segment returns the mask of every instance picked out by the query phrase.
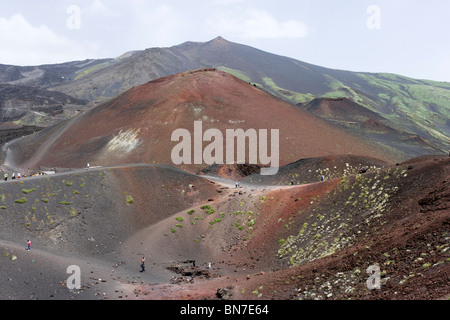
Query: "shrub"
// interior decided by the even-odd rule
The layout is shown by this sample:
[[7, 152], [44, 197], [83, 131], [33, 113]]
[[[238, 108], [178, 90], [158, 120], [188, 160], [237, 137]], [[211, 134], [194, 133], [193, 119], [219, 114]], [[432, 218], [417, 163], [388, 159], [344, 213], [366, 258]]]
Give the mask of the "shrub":
[[126, 195], [126, 202], [129, 206], [130, 205], [134, 203], [134, 201], [133, 197], [128, 195], [127, 197]]
[[64, 200], [65, 201], [61, 201], [60, 204], [65, 205], [70, 205], [73, 203], [69, 202], [68, 202]]
[[184, 219], [181, 215], [180, 217], [177, 217], [176, 220], [180, 222], [184, 221]]
[[22, 192], [26, 194], [30, 194], [29, 193], [34, 191], [37, 190], [33, 188], [31, 189], [22, 189]]
[[26, 198], [24, 197], [23, 197], [20, 199], [15, 200], [16, 203], [23, 204], [27, 202]]

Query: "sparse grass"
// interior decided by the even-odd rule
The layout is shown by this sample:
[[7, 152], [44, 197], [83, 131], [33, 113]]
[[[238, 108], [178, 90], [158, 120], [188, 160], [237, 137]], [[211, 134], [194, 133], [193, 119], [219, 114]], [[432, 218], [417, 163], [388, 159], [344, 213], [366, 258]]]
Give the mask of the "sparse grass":
[[[307, 219], [299, 230], [279, 240], [280, 248], [277, 255], [281, 258], [286, 257], [290, 265], [296, 266], [302, 263], [327, 256], [347, 246], [351, 245], [363, 225], [370, 225], [374, 222], [381, 222], [384, 214], [388, 207], [390, 198], [398, 192], [398, 187], [390, 183], [390, 179], [383, 179], [388, 173], [393, 178], [399, 179], [406, 176], [406, 170], [398, 168], [391, 172], [371, 167], [369, 175], [361, 175], [350, 164], [346, 164], [345, 169], [338, 185], [333, 194], [328, 193], [324, 196], [311, 195], [307, 202], [316, 204], [325, 201], [332, 201], [333, 207], [327, 214], [319, 212], [321, 207], [312, 208], [308, 219], [303, 212], [303, 219]], [[291, 230], [290, 224], [286, 224], [286, 229]]]
[[210, 225], [212, 225], [216, 223], [220, 222], [223, 220], [221, 218], [218, 218], [214, 219], [215, 220], [209, 222]]
[[253, 291], [252, 290], [252, 294], [256, 295], [258, 298], [262, 297], [262, 293], [261, 291], [263, 290], [263, 286], [260, 286], [259, 288]]
[[276, 92], [286, 98], [297, 103], [305, 103], [310, 101], [314, 99], [314, 96], [310, 94], [304, 94], [285, 89], [278, 86], [274, 81], [274, 80], [268, 77], [264, 77], [263, 80], [264, 84], [272, 90]]
[[21, 204], [23, 204], [27, 202], [27, 199], [24, 197], [20, 198], [22, 199], [16, 199], [15, 202]]
[[93, 66], [82, 69], [81, 70], [76, 72], [77, 76], [76, 75], [75, 80], [77, 80], [93, 72], [97, 71], [106, 67], [109, 65], [109, 62], [103, 62], [105, 63], [100, 63]]
[[210, 205], [202, 205], [200, 208], [203, 210], [205, 210], [205, 213], [209, 214], [213, 214], [215, 212], [215, 208], [214, 210]]
[[223, 66], [219, 66], [218, 69], [227, 73], [231, 74], [236, 77], [244, 81], [249, 83], [251, 82], [251, 78], [243, 71]]
[[126, 197], [126, 202], [129, 206], [130, 205], [134, 203], [134, 200], [132, 196], [128, 195]]
[[36, 191], [36, 189], [34, 188], [30, 188], [32, 189], [22, 189], [22, 191], [24, 194], [28, 194], [34, 191]]

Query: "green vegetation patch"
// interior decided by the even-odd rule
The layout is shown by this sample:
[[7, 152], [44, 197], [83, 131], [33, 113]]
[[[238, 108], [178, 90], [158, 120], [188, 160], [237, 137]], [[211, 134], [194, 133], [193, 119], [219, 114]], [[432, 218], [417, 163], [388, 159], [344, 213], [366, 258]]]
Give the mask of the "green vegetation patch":
[[279, 87], [274, 81], [274, 80], [268, 77], [264, 77], [263, 80], [265, 85], [269, 87], [272, 90], [279, 94], [285, 98], [290, 100], [296, 103], [306, 103], [312, 101], [315, 97], [311, 94], [303, 94]]
[[128, 195], [127, 197], [126, 195], [126, 202], [129, 206], [130, 205], [134, 203], [134, 200], [132, 196]]
[[22, 199], [16, 199], [15, 202], [21, 204], [23, 204], [27, 202], [27, 199], [24, 197], [20, 198]]
[[221, 66], [217, 68], [217, 69], [230, 74], [246, 82], [251, 83], [251, 78], [244, 72], [240, 70], [234, 69], [228, 67], [222, 66]]

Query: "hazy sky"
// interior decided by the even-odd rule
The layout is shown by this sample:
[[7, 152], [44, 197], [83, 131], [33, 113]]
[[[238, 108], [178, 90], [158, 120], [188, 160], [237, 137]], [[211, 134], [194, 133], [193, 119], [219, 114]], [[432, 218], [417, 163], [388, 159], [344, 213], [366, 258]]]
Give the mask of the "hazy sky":
[[231, 41], [249, 45], [265, 51], [290, 57], [321, 66], [354, 71], [389, 72], [417, 78], [450, 81], [450, 1], [446, 0], [308, 0], [277, 1], [253, 0], [81, 0], [1, 0], [0, 5], [0, 64], [35, 65], [93, 58], [110, 58], [119, 56], [128, 51], [156, 47], [168, 47], [187, 41], [207, 41], [219, 36]]

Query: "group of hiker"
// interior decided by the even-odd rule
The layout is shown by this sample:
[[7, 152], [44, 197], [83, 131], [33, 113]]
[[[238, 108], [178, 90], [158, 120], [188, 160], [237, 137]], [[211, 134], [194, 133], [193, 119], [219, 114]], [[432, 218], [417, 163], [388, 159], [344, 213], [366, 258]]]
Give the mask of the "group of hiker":
[[[17, 173], [13, 172], [11, 178], [13, 180], [15, 180], [17, 178], [19, 181], [21, 178], [21, 173], [19, 172], [18, 171], [17, 176], [16, 178], [16, 174]], [[8, 181], [8, 174], [6, 171], [4, 174], [4, 181]]]

